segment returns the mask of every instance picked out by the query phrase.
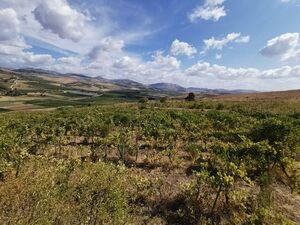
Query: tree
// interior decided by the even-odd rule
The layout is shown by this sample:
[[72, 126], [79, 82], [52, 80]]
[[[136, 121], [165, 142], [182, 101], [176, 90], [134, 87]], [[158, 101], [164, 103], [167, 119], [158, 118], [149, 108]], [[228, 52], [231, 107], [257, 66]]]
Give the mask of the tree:
[[187, 101], [194, 101], [195, 99], [195, 94], [191, 92], [192, 93], [189, 93], [187, 97], [184, 99]]
[[160, 99], [160, 103], [166, 103], [168, 99], [167, 97], [163, 97]]

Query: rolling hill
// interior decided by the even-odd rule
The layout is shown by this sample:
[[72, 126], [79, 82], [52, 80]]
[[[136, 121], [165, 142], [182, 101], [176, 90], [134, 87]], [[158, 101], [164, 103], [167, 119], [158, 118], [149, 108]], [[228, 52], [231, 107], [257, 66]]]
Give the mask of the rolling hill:
[[53, 71], [32, 68], [16, 69], [0, 68], [0, 110], [5, 111], [9, 110], [48, 109], [64, 106], [82, 106], [94, 104], [109, 104], [113, 103], [138, 101], [144, 98], [152, 99], [156, 99], [168, 96], [175, 97], [185, 96], [189, 92], [214, 95], [238, 93], [250, 93], [254, 91], [234, 90], [227, 90], [196, 88], [187, 88], [171, 83], [159, 83], [147, 85], [132, 80], [124, 79], [107, 79], [100, 76], [96, 77], [90, 77], [82, 74], [70, 73], [64, 74]]
[[148, 86], [150, 88], [158, 91], [175, 92], [186, 92], [186, 88], [183, 87], [179, 85], [170, 83], [154, 83], [156, 84], [152, 84]]
[[[64, 89], [69, 90], [69, 89], [85, 91], [100, 92], [130, 90], [137, 90], [154, 92], [181, 93], [191, 92], [202, 93], [227, 94], [240, 93], [253, 93], [253, 90], [234, 90], [216, 89], [212, 89], [193, 87], [186, 88], [176, 84], [170, 83], [157, 83], [148, 85], [127, 79], [107, 79], [100, 76], [95, 77], [91, 77], [81, 74], [70, 73], [64, 74], [53, 71], [46, 70], [35, 68], [31, 68], [15, 69], [17, 70], [0, 68], [0, 91], [9, 87], [7, 85], [16, 80], [24, 85], [13, 86], [19, 90], [30, 91], [39, 90], [41, 89], [48, 90], [49, 88], [53, 91], [55, 86], [59, 89]], [[7, 81], [8, 77], [11, 79], [12, 82]]]

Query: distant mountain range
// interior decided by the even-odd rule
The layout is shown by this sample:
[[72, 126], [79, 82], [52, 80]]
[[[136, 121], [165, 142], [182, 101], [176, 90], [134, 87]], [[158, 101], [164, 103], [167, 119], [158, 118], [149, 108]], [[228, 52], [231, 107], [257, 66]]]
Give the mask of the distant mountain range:
[[110, 82], [114, 84], [116, 84], [120, 86], [132, 88], [132, 87], [140, 89], [142, 89], [146, 88], [146, 86], [138, 82], [133, 81], [128, 79], [115, 79], [111, 80], [108, 80], [108, 82]]
[[228, 94], [247, 93], [255, 93], [258, 91], [251, 90], [235, 89], [237, 90], [218, 89], [198, 88], [193, 87], [185, 88], [179, 85], [170, 83], [155, 83], [157, 84], [152, 84], [147, 87], [149, 87], [153, 89], [161, 91], [176, 92], [184, 93], [187, 92], [201, 93], [214, 94]]
[[2, 71], [10, 71], [23, 76], [23, 78], [27, 76], [33, 77], [35, 76], [41, 79], [49, 81], [53, 85], [58, 83], [65, 86], [69, 88], [72, 87], [77, 90], [96, 91], [121, 90], [127, 89], [132, 90], [147, 90], [155, 92], [178, 93], [178, 94], [183, 93], [192, 92], [196, 93], [219, 94], [227, 94], [250, 93], [254, 93], [257, 91], [251, 90], [247, 90], [239, 89], [235, 90], [219, 89], [213, 89], [193, 87], [186, 88], [176, 84], [170, 83], [157, 83], [148, 85], [137, 82], [132, 80], [126, 79], [107, 79], [100, 76], [96, 77], [91, 77], [84, 75], [80, 74], [70, 73], [64, 74], [53, 71], [40, 69], [36, 68], [32, 68], [12, 69], [2, 68]]
[[154, 83], [156, 84], [152, 84], [148, 86], [149, 88], [160, 91], [174, 92], [178, 92], [182, 93], [187, 91], [187, 89], [179, 85], [171, 83]]
[[21, 73], [32, 73], [41, 74], [56, 75], [60, 75], [62, 74], [54, 71], [47, 70], [36, 68], [23, 68], [14, 70], [13, 71]]

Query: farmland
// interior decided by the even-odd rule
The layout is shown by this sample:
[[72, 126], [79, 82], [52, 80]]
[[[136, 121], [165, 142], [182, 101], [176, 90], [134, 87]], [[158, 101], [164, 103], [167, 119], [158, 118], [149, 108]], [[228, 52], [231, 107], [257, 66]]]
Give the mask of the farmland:
[[32, 97], [30, 105], [46, 105], [53, 110], [4, 112], [0, 114], [1, 145], [0, 178], [0, 219], [3, 224], [300, 224], [299, 206], [300, 128], [299, 118], [300, 108], [299, 91], [268, 94], [264, 93], [247, 95], [197, 96], [195, 101], [188, 102], [182, 97], [121, 103], [112, 101], [107, 104], [88, 105], [77, 107], [60, 107], [56, 109], [56, 102], [47, 101], [39, 102], [39, 98]]
[[42, 72], [34, 70], [25, 70], [17, 71], [0, 69], [0, 111], [11, 111], [44, 110], [48, 111], [63, 107], [80, 107], [90, 105], [103, 105], [112, 103], [137, 102], [144, 98], [158, 98], [167, 94], [165, 94], [152, 90], [148, 89], [141, 84], [129, 83], [127, 87], [126, 85], [128, 83], [122, 84], [122, 79], [117, 82], [121, 84], [116, 84], [111, 81], [100, 78], [92, 78], [81, 75], [71, 74], [63, 75], [52, 72]]

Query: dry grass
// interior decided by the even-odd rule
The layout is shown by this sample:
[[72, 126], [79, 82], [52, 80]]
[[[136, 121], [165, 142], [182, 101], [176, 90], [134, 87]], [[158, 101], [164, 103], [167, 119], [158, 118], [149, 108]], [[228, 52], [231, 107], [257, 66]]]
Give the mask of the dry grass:
[[300, 101], [300, 90], [293, 90], [291, 91], [271, 92], [256, 93], [246, 94], [238, 94], [226, 95], [222, 95], [214, 97], [211, 98], [213, 99], [229, 101], [268, 101], [272, 100], [289, 101]]
[[40, 75], [39, 77], [42, 79], [49, 81], [54, 83], [67, 84], [73, 83], [78, 81], [78, 79], [71, 77], [65, 77], [53, 76], [49, 77], [51, 76], [46, 76]]
[[27, 111], [31, 110], [44, 109], [43, 107], [30, 104], [25, 104], [21, 102], [14, 102], [3, 106], [2, 107], [0, 103], [1, 108], [10, 110], [15, 111]]
[[118, 90], [121, 89], [117, 86], [112, 84], [99, 82], [98, 80], [94, 79], [93, 78], [92, 82], [84, 83], [81, 79], [77, 77], [73, 77], [51, 76], [52, 77], [48, 76], [40, 75], [39, 78], [46, 80], [53, 83], [53, 85], [61, 85], [61, 84], [70, 86], [74, 88], [79, 89], [86, 91], [101, 91], [105, 90], [107, 91]]
[[0, 103], [5, 103], [18, 102], [22, 102], [30, 100], [34, 100], [39, 99], [42, 97], [31, 96], [24, 95], [20, 96], [13, 96], [15, 97], [9, 96], [0, 96]]

